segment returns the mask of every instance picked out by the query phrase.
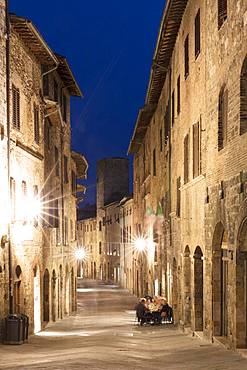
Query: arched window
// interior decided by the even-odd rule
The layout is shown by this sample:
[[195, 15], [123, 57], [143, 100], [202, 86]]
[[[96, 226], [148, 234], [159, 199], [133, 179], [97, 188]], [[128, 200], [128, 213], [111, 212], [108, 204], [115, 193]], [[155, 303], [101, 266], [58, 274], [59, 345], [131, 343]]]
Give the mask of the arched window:
[[228, 108], [228, 90], [223, 86], [220, 91], [218, 105], [218, 150], [220, 151], [225, 146], [227, 139], [227, 128]]
[[247, 132], [247, 56], [246, 56], [242, 67], [240, 79], [240, 135], [242, 135]]

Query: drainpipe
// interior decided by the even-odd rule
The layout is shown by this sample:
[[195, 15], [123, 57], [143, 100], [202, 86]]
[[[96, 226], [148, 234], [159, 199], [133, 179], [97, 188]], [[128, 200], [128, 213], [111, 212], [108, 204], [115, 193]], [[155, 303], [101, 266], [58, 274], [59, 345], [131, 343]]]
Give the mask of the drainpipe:
[[12, 256], [11, 233], [11, 205], [10, 182], [10, 29], [9, 8], [9, 4], [8, 0], [5, 0], [5, 15], [6, 37], [6, 114], [7, 136], [7, 170], [8, 194], [9, 212], [8, 229], [7, 234], [8, 232], [8, 252], [9, 274], [9, 314], [14, 314], [13, 289], [13, 260]]

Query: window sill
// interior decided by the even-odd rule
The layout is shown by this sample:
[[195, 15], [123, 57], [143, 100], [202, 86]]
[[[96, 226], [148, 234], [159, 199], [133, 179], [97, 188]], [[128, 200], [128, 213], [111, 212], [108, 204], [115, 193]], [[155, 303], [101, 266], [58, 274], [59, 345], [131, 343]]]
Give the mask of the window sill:
[[179, 190], [182, 191], [183, 191], [198, 183], [202, 181], [206, 178], [206, 176], [201, 174], [202, 175], [200, 175], [187, 183], [182, 186], [181, 186]]

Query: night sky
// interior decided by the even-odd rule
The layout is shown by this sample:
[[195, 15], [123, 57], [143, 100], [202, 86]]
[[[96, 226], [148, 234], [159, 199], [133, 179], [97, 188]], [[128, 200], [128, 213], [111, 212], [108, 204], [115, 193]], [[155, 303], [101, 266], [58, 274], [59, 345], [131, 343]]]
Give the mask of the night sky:
[[96, 160], [110, 156], [126, 156], [129, 143], [134, 127], [139, 108], [143, 106], [149, 77], [151, 64], [165, 0], [75, 0], [70, 1], [60, 0], [10, 0], [10, 11], [19, 15], [31, 19], [51, 48], [60, 54], [66, 56], [76, 79], [84, 94], [84, 99], [76, 98], [71, 98], [72, 116], [72, 148], [85, 155], [89, 163], [87, 186], [86, 202], [93, 202], [95, 197], [96, 167]]

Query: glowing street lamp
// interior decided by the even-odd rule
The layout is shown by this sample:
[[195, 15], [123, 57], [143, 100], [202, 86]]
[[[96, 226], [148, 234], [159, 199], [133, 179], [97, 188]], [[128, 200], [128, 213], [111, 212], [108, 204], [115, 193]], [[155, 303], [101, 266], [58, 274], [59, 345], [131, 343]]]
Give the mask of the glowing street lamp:
[[146, 238], [142, 237], [136, 237], [138, 238], [134, 239], [133, 243], [134, 249], [138, 252], [144, 252], [146, 248]]
[[83, 261], [85, 260], [87, 256], [87, 252], [86, 252], [85, 248], [81, 247], [79, 248], [77, 248], [74, 253], [75, 257], [77, 261]]

